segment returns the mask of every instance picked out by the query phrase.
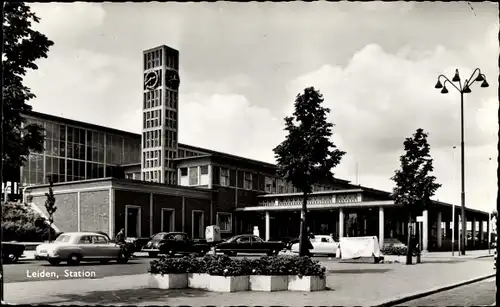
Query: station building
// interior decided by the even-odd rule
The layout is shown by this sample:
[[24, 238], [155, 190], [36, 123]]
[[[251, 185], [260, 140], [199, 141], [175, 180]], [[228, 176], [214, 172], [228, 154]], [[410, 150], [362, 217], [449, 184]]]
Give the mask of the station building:
[[[289, 183], [276, 176], [275, 165], [194, 146], [178, 143], [179, 81], [179, 52], [167, 46], [160, 46], [143, 52], [144, 67], [143, 108], [143, 129], [141, 135], [33, 111], [25, 113], [26, 124], [35, 123], [44, 127], [46, 132], [45, 150], [41, 153], [31, 153], [26, 164], [21, 171], [21, 187], [24, 200], [43, 216], [45, 211], [44, 204], [49, 181], [53, 181], [58, 209], [53, 217], [58, 231], [104, 231], [112, 237], [123, 227], [127, 237], [149, 237], [160, 231], [183, 231], [195, 238], [203, 238], [206, 225], [218, 225], [224, 237], [242, 233], [251, 233], [256, 225], [266, 240], [298, 236], [302, 195]], [[318, 234], [332, 234], [336, 237], [374, 235], [378, 237], [381, 244], [406, 240], [408, 229], [406, 217], [401, 214], [401, 207], [393, 202], [388, 192], [352, 184], [348, 181], [336, 178], [315, 185], [308, 201], [308, 223], [312, 232]], [[422, 216], [422, 243], [425, 250], [451, 249], [451, 230], [458, 239], [459, 207], [456, 211], [455, 228], [452, 224], [452, 205], [433, 200]], [[465, 215], [472, 228], [472, 234], [467, 248], [482, 248], [486, 246], [489, 227], [488, 213], [468, 208]]]

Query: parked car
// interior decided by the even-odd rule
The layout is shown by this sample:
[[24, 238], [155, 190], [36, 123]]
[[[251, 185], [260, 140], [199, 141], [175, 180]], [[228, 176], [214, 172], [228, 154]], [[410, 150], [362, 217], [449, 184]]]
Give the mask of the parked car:
[[130, 257], [130, 253], [120, 245], [110, 241], [108, 236], [94, 232], [69, 232], [59, 235], [54, 242], [42, 244], [37, 246], [35, 255], [35, 259], [40, 260], [47, 260], [51, 265], [56, 265], [65, 260], [69, 265], [77, 265], [82, 261], [99, 261], [103, 263], [107, 263], [111, 260], [115, 260], [119, 263], [127, 263]]
[[210, 249], [210, 248], [206, 241], [202, 239], [191, 239], [185, 232], [161, 232], [154, 235], [151, 239], [142, 249], [143, 252], [147, 252], [150, 257], [155, 257], [161, 254], [165, 255], [190, 254], [205, 255]]
[[25, 245], [15, 242], [2, 242], [1, 244], [2, 256], [4, 263], [17, 263], [19, 259], [24, 257], [23, 254], [25, 249]]
[[244, 234], [235, 236], [223, 242], [216, 245], [216, 252], [223, 252], [224, 254], [233, 256], [239, 253], [264, 253], [268, 255], [276, 255], [285, 248], [285, 244], [280, 241], [265, 241], [259, 237], [254, 235], [248, 234]]
[[[327, 235], [314, 235], [314, 237], [309, 239], [313, 247], [310, 251], [311, 254], [336, 255], [339, 243], [334, 240], [331, 236]], [[291, 251], [295, 253], [299, 253], [299, 243], [294, 243], [291, 247]]]
[[[128, 252], [130, 253], [131, 259], [134, 252], [138, 252], [140, 251], [142, 246], [138, 248], [137, 245], [137, 241], [140, 239], [134, 238], [126, 238], [125, 243], [122, 247], [124, 249]], [[100, 231], [88, 231], [90, 232], [94, 232], [98, 234], [104, 235], [108, 240], [108, 241], [112, 242], [115, 240], [112, 240], [106, 232]]]

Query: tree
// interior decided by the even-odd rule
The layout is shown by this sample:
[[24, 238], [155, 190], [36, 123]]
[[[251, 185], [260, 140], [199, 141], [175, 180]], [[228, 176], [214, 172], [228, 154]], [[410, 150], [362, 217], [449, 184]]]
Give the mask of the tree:
[[327, 121], [327, 116], [331, 110], [322, 105], [324, 101], [322, 94], [313, 87], [307, 87], [302, 94], [298, 94], [295, 101], [293, 116], [285, 117], [285, 130], [288, 134], [282, 143], [273, 149], [278, 167], [277, 174], [289, 182], [303, 193], [299, 247], [299, 255], [303, 256], [308, 252], [305, 243], [307, 239], [307, 204], [308, 196], [312, 191], [312, 186], [320, 181], [333, 180], [333, 174], [331, 170], [339, 164], [345, 153], [337, 148], [331, 140], [333, 124]]
[[433, 160], [430, 155], [430, 146], [427, 140], [428, 135], [423, 129], [419, 128], [412, 136], [404, 141], [404, 149], [405, 153], [400, 156], [401, 168], [395, 171], [395, 175], [391, 179], [395, 182], [395, 186], [393, 190], [392, 197], [395, 203], [403, 206], [403, 211], [407, 214], [409, 229], [408, 233], [407, 264], [412, 264], [413, 243], [411, 235], [411, 225], [414, 221], [416, 216], [422, 214], [431, 198], [441, 186], [441, 184], [436, 183], [436, 177], [429, 174], [433, 171]]
[[47, 219], [42, 216], [32, 209], [30, 205], [24, 203], [10, 202], [3, 204], [1, 209], [2, 215], [1, 223], [2, 229], [2, 241], [39, 242], [47, 239], [50, 231], [52, 236], [56, 235], [56, 232], [49, 227]]
[[[57, 206], [55, 205], [56, 199], [54, 195], [52, 187], [53, 187], [53, 183], [51, 179], [50, 182], [49, 189], [48, 193], [45, 193], [46, 197], [46, 199], [45, 206], [48, 214], [48, 218], [50, 227], [50, 229], [52, 229], [52, 225], [54, 221], [54, 220], [53, 216], [57, 209]], [[49, 232], [49, 243], [51, 240], [50, 232]]]
[[43, 34], [32, 29], [32, 23], [41, 21], [24, 2], [5, 2], [2, 7], [4, 43], [2, 53], [2, 69], [3, 77], [2, 92], [3, 98], [2, 117], [3, 121], [2, 128], [2, 161], [1, 182], [20, 182], [20, 167], [24, 165], [30, 151], [37, 152], [43, 152], [44, 134], [43, 128], [35, 124], [23, 125], [24, 119], [21, 114], [33, 108], [26, 103], [35, 97], [28, 87], [23, 85], [23, 79], [28, 69], [37, 70], [36, 59], [47, 58], [47, 52], [54, 43]]

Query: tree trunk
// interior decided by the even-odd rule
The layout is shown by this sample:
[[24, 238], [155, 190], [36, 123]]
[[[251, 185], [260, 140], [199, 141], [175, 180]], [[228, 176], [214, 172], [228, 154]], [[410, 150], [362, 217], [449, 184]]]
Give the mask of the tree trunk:
[[411, 265], [412, 263], [412, 248], [413, 244], [412, 239], [412, 218], [411, 213], [409, 213], [408, 220], [408, 229], [407, 248], [406, 263], [407, 265]]
[[52, 223], [49, 223], [48, 238], [49, 244], [51, 241], [51, 237]]
[[303, 199], [301, 213], [300, 238], [299, 236], [299, 256], [304, 256], [308, 254], [307, 233], [307, 193], [303, 193]]

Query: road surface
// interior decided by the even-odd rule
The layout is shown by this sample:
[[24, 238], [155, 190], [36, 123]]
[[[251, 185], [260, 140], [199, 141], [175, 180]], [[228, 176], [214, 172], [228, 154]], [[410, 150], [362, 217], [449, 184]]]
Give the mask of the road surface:
[[495, 278], [491, 278], [486, 280], [467, 285], [418, 299], [404, 303], [401, 305], [414, 307], [421, 306], [490, 306], [495, 303], [496, 295], [496, 287]]
[[[28, 260], [22, 259], [19, 263], [13, 264], [4, 264], [3, 268], [4, 272], [4, 281], [5, 283], [47, 280], [89, 278], [100, 278], [112, 276], [117, 276], [139, 274], [147, 273], [150, 261], [155, 258], [139, 257], [135, 257], [126, 264], [119, 264], [113, 261], [107, 264], [101, 264], [98, 262], [83, 262], [76, 266], [70, 266], [65, 263], [55, 266], [50, 265], [47, 261]], [[244, 258], [242, 257], [252, 258], [261, 257], [261, 255], [244, 255], [233, 258]], [[322, 261], [328, 261], [329, 257], [314, 257], [315, 260]]]

